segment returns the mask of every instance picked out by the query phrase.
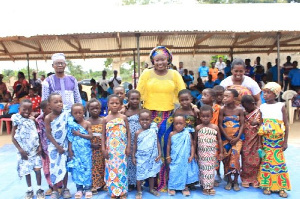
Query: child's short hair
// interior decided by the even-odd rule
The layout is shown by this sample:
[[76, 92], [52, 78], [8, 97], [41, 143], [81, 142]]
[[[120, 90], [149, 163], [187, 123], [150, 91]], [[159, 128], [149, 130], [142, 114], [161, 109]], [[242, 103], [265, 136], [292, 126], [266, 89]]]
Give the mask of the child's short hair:
[[23, 99], [20, 103], [20, 108], [24, 103], [28, 103], [32, 104], [32, 101], [29, 99]]
[[80, 103], [74, 103], [71, 108], [71, 114], [72, 112], [74, 107], [78, 107], [78, 106], [83, 108], [83, 111], [85, 111], [85, 110], [84, 106]]
[[188, 89], [181, 89], [183, 90], [179, 91], [178, 96], [179, 97], [184, 94], [188, 94], [188, 95], [192, 96], [191, 93], [192, 92]]
[[185, 120], [185, 116], [182, 114], [176, 114], [172, 117], [175, 119], [177, 117], [183, 117]]
[[208, 95], [212, 95], [210, 96], [214, 97], [216, 96], [216, 94], [215, 90], [214, 90], [210, 88], [206, 88], [201, 92], [206, 91], [210, 94]]
[[200, 107], [200, 112], [205, 111], [210, 111], [213, 115], [213, 108], [211, 106], [207, 105], [205, 105], [205, 104]]
[[125, 93], [125, 88], [122, 86], [117, 86], [113, 88], [113, 92], [114, 91], [119, 88], [122, 88]]
[[108, 96], [108, 98], [107, 102], [109, 103], [109, 101], [113, 98], [118, 98], [118, 99], [122, 106], [123, 103], [121, 99], [118, 95], [112, 94]]
[[213, 87], [213, 90], [216, 92], [220, 92], [218, 91], [224, 92], [225, 90], [223, 86], [217, 85]]
[[245, 95], [243, 96], [242, 97], [241, 102], [242, 104], [249, 103], [255, 103], [255, 100], [253, 96], [251, 95]]
[[140, 117], [142, 113], [148, 113], [151, 118], [151, 114], [152, 115], [150, 110], [146, 109], [142, 109], [139, 111], [139, 115]]
[[48, 98], [48, 102], [50, 103], [51, 102], [51, 98], [54, 96], [58, 96], [56, 95], [61, 96], [59, 93], [55, 92], [54, 92], [50, 94]]
[[101, 109], [101, 105], [102, 106], [100, 101], [94, 98], [93, 98], [89, 100], [86, 105], [87, 111], [89, 108], [90, 104], [95, 102], [99, 104]]
[[230, 91], [233, 95], [234, 97], [238, 97], [239, 95], [239, 94], [236, 89], [228, 89], [225, 91]]
[[49, 100], [43, 100], [40, 104], [40, 108], [43, 109], [45, 109], [47, 107], [48, 101]]
[[135, 93], [139, 95], [140, 97], [140, 92], [138, 90], [134, 89], [132, 91], [131, 89], [128, 93], [128, 98], [130, 98], [131, 94]]

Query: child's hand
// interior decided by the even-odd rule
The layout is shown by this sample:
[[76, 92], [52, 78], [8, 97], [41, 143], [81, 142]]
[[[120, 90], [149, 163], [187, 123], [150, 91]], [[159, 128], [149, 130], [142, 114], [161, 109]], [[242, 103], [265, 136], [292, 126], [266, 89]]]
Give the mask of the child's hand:
[[155, 160], [155, 162], [157, 162], [161, 159], [161, 155], [158, 155]]
[[74, 155], [73, 151], [72, 150], [71, 148], [69, 151], [69, 155], [70, 159], [73, 159]]
[[119, 112], [119, 113], [124, 114], [125, 114], [126, 110], [126, 107], [123, 105]]
[[254, 122], [251, 122], [251, 126], [258, 126], [260, 124], [256, 121], [252, 121]]
[[222, 161], [224, 159], [224, 155], [220, 153], [219, 156], [219, 161]]
[[135, 166], [136, 164], [136, 158], [134, 157], [132, 157], [132, 161]]
[[41, 155], [42, 151], [42, 149], [40, 145], [37, 149], [37, 155]]
[[236, 138], [231, 139], [230, 144], [233, 145], [234, 145], [238, 142], [239, 138], [236, 137]]
[[194, 155], [196, 156], [194, 156], [196, 161], [198, 162], [199, 158], [197, 154]]
[[80, 134], [79, 130], [75, 131], [77, 130], [72, 130], [74, 136], [78, 136]]
[[60, 154], [62, 154], [66, 151], [62, 148], [64, 147], [58, 146], [57, 149], [59, 153]]
[[166, 158], [167, 163], [170, 164], [171, 162], [171, 157], [170, 156]]
[[282, 145], [282, 150], [285, 151], [288, 147], [287, 143], [285, 141]]
[[28, 160], [28, 156], [26, 152], [23, 150], [21, 150], [19, 151], [23, 160]]
[[126, 148], [125, 152], [127, 157], [130, 156], [131, 156], [130, 151], [130, 147], [126, 147]]
[[109, 159], [109, 156], [107, 150], [104, 150], [103, 153], [103, 155], [105, 159]]
[[188, 159], [188, 161], [190, 164], [193, 159], [193, 157], [191, 155]]

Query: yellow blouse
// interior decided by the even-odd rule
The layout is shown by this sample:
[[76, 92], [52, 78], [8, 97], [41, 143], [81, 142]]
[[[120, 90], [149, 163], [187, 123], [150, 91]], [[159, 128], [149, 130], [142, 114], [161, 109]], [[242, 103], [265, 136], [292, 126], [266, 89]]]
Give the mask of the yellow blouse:
[[186, 87], [183, 80], [181, 75], [177, 71], [173, 70], [168, 70], [167, 74], [160, 76], [155, 73], [153, 69], [148, 69], [143, 72], [140, 78], [137, 86], [137, 90], [141, 93], [141, 100], [144, 101], [144, 106], [146, 109], [160, 111], [169, 111], [174, 109], [174, 103], [178, 103], [178, 92]]

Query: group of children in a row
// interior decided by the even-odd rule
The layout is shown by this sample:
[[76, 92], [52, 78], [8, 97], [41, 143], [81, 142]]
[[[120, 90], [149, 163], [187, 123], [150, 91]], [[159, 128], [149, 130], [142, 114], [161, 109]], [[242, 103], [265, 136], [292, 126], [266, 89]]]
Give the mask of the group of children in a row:
[[[150, 193], [156, 196], [160, 195], [154, 187], [157, 175], [160, 171], [162, 161], [166, 161], [169, 168], [168, 181], [168, 195], [175, 195], [175, 190], [181, 190], [184, 195], [190, 195], [189, 189], [195, 182], [199, 181], [205, 195], [215, 195], [214, 187], [221, 181], [219, 165], [222, 159], [224, 166], [224, 174], [227, 181], [225, 189], [239, 191], [238, 176], [240, 172], [239, 156], [242, 150], [242, 169], [241, 174], [242, 186], [247, 187], [251, 186], [264, 188], [264, 194], [269, 194], [273, 191], [279, 191], [280, 196], [287, 197], [285, 190], [290, 190], [290, 184], [283, 153], [287, 146], [288, 129], [286, 115], [284, 106], [275, 100], [281, 88], [278, 84], [272, 82], [265, 86], [264, 93], [266, 103], [258, 109], [252, 96], [243, 96], [242, 101], [243, 108], [235, 103], [238, 96], [237, 91], [233, 89], [223, 90], [219, 87], [212, 89], [205, 89], [202, 93], [202, 105], [199, 113], [195, 112], [191, 105], [192, 97], [189, 90], [183, 90], [179, 92], [179, 100], [181, 107], [174, 111], [173, 122], [173, 130], [165, 141], [167, 145], [166, 153], [161, 149], [158, 134], [158, 127], [153, 119], [150, 111], [140, 108], [140, 93], [134, 89], [128, 93], [128, 104], [124, 106], [125, 91], [116, 86], [115, 94], [108, 96], [108, 104], [109, 114], [104, 118], [100, 118], [101, 105], [97, 99], [91, 99], [87, 104], [87, 109], [91, 115], [88, 121], [84, 120], [84, 107], [80, 104], [73, 104], [71, 113], [63, 108], [62, 97], [58, 94], [51, 94], [48, 100], [41, 103], [42, 114], [37, 118], [38, 130], [31, 118], [32, 104], [30, 100], [23, 100], [20, 105], [19, 113], [12, 116], [13, 126], [13, 141], [18, 150], [18, 172], [20, 177], [25, 176], [28, 186], [27, 198], [32, 198], [33, 194], [31, 186], [30, 173], [33, 169], [36, 173], [38, 187], [37, 198], [44, 198], [44, 194], [41, 188], [41, 174], [40, 170], [42, 166], [49, 186], [52, 198], [59, 198], [60, 191], [64, 198], [70, 198], [71, 194], [67, 188], [68, 172], [70, 171], [77, 188], [76, 198], [81, 198], [85, 192], [85, 198], [90, 198], [101, 188], [108, 191], [112, 198], [126, 198], [128, 187], [135, 185], [137, 189], [136, 199], [142, 198], [142, 182], [148, 178]], [[215, 170], [218, 174], [215, 180]], [[233, 181], [230, 175], [234, 175]], [[261, 159], [258, 155], [259, 150]]]

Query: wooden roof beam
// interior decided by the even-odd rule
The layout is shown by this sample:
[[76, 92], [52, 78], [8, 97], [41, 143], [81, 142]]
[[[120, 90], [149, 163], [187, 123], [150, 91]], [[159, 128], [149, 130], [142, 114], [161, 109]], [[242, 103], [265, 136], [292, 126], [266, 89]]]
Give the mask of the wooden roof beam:
[[202, 37], [199, 35], [197, 35], [195, 40], [194, 45], [195, 46], [199, 45], [199, 44], [208, 39], [214, 35], [214, 33], [208, 33], [210, 34], [206, 34], [206, 35]]
[[158, 41], [157, 45], [160, 46], [161, 46], [164, 41], [167, 37], [167, 35], [160, 35], [159, 37], [158, 35], [158, 39], [157, 37]]
[[26, 43], [24, 43], [20, 41], [11, 41], [13, 42], [20, 45], [30, 48], [37, 51], [41, 51], [40, 50], [39, 48]]
[[[269, 49], [267, 53], [269, 55], [277, 45], [277, 37], [273, 39], [275, 40], [273, 44]], [[279, 41], [281, 37], [281, 36], [280, 32], [279, 35]]]
[[300, 40], [300, 35], [299, 37], [296, 37], [286, 40], [280, 42], [284, 44], [298, 40]]
[[64, 39], [63, 41], [69, 45], [71, 47], [78, 51], [80, 50], [79, 47], [78, 47], [75, 45], [69, 40]]
[[7, 49], [4, 43], [2, 42], [0, 42], [0, 43], [2, 46], [4, 50], [5, 55], [8, 55], [13, 62], [15, 62], [15, 59], [10, 53]]
[[[76, 44], [77, 42], [78, 48], [78, 52], [82, 51], [83, 50], [79, 39], [75, 39]], [[86, 60], [85, 59], [85, 56], [83, 52], [81, 54], [82, 59]]]
[[[41, 44], [40, 40], [37, 41], [40, 51], [40, 52], [44, 52], [44, 51]], [[44, 60], [46, 61], [47, 59], [45, 55], [46, 54], [42, 54]]]
[[251, 36], [250, 37], [241, 41], [236, 43], [237, 45], [247, 43], [257, 39], [263, 36], [263, 34], [259, 34]]

